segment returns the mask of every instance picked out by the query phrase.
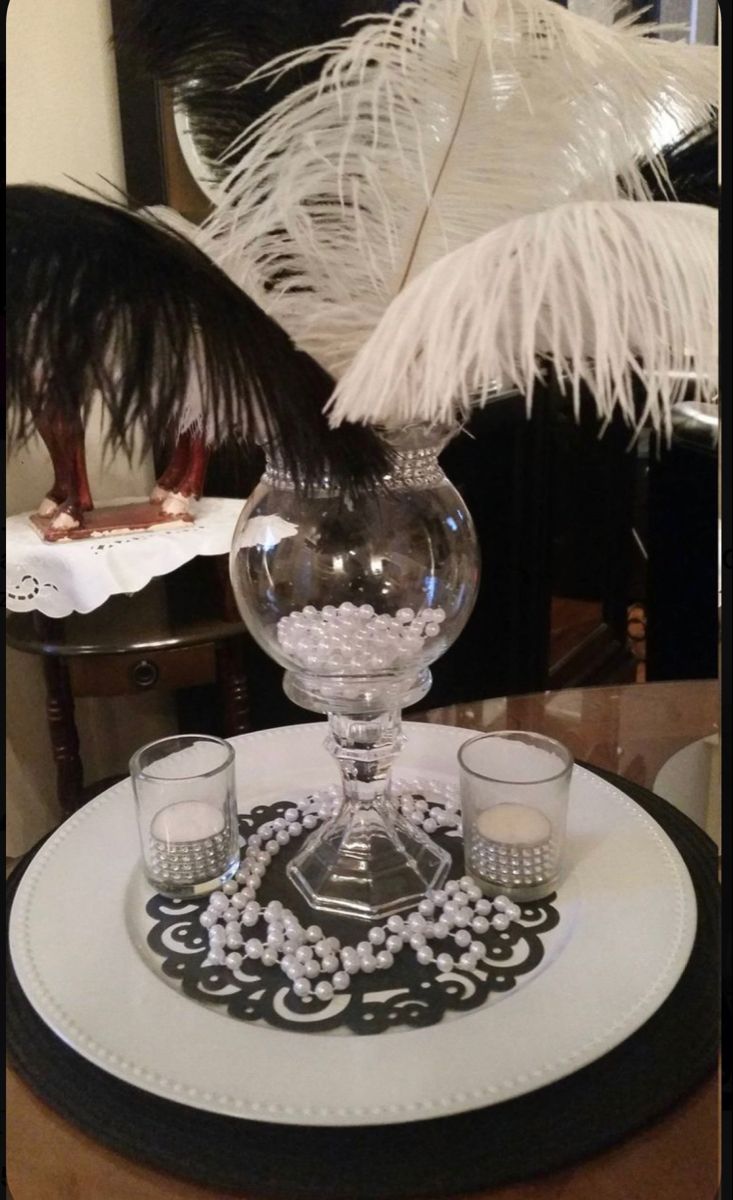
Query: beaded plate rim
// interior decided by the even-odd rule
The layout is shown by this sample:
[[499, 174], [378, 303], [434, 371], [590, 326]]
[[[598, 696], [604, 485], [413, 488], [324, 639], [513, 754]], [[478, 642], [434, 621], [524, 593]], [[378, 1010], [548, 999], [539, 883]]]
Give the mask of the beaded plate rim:
[[[129, 781], [117, 784], [74, 815], [45, 843], [22, 878], [10, 916], [10, 950], [17, 976], [30, 1003], [50, 1028], [83, 1056], [110, 1073], [149, 1092], [212, 1112], [287, 1124], [322, 1125], [385, 1124], [447, 1115], [490, 1105], [542, 1087], [590, 1063], [629, 1036], [661, 1005], [680, 977], [689, 956], [696, 930], [696, 905], [691, 880], [679, 852], [661, 828], [632, 798], [594, 774], [576, 765], [573, 779], [586, 797], [601, 792], [604, 806], [614, 800], [630, 829], [644, 836], [658, 858], [657, 867], [668, 878], [667, 915], [671, 923], [665, 931], [666, 953], [652, 978], [629, 1005], [606, 1015], [585, 1038], [566, 1053], [494, 1080], [463, 1081], [452, 1066], [443, 1080], [427, 1078], [435, 1093], [386, 1101], [356, 1104], [347, 1098], [330, 1103], [316, 1093], [310, 1103], [288, 1103], [281, 1094], [287, 1090], [287, 1079], [279, 1079], [279, 1099], [258, 1098], [258, 1085], [249, 1086], [245, 1077], [240, 1091], [220, 1092], [210, 1076], [202, 1085], [189, 1079], [172, 1049], [166, 1072], [146, 1061], [145, 1052], [121, 1054], [109, 1046], [110, 1037], [90, 1036], [89, 1025], [100, 1018], [99, 1007], [84, 1013], [85, 992], [74, 993], [74, 980], [47, 979], [34, 951], [33, 939], [38, 931], [39, 903], [42, 911], [44, 879], [70, 837], [83, 829], [100, 812], [114, 823], [115, 812], [127, 802], [129, 821], [136, 836]], [[306, 754], [320, 748], [325, 724], [310, 724], [263, 731], [232, 739], [239, 750], [238, 763], [270, 742], [280, 760], [295, 759], [291, 772], [301, 777]], [[181, 1026], [192, 1027], [190, 1010], [207, 1013], [156, 980], [139, 960], [131, 942], [128, 951], [138, 961], [140, 974], [128, 980], [132, 1013], [151, 999], [179, 1029], [172, 1043], [180, 1052]], [[430, 724], [405, 723], [413, 750], [422, 742], [422, 753], [444, 758], [443, 774], [447, 775], [459, 743], [471, 734], [468, 730]], [[423, 1032], [432, 1037], [437, 1057], [445, 1059], [443, 1025], [399, 1035], [409, 1053], [397, 1055], [403, 1073], [426, 1053]], [[516, 1008], [516, 1003], [482, 1009], [452, 1025], [464, 1029], [473, 1046], [469, 1022], [496, 1021], [496, 1013]], [[258, 1026], [247, 1033], [264, 1041], [261, 1047], [247, 1046], [265, 1064], [274, 1036], [282, 1047], [282, 1033], [261, 1030]], [[533, 985], [518, 992], [518, 999], [532, 993], [531, 1012], [547, 990], [549, 971], [541, 974]], [[66, 986], [80, 1006], [75, 1019], [58, 1001], [53, 991]], [[269, 779], [269, 792], [292, 789], [296, 784]], [[384, 1079], [368, 1085], [374, 1095], [385, 1092]], [[134, 865], [127, 864], [121, 892], [126, 892]], [[325, 755], [318, 774], [333, 777]], [[300, 742], [289, 757], [283, 741]], [[429, 775], [441, 772], [420, 762], [420, 770]], [[240, 808], [244, 811], [261, 799], [260, 792]], [[130, 930], [121, 914], [121, 932], [130, 940]], [[581, 886], [581, 907], [587, 912], [588, 898]], [[355, 1050], [357, 1075], [365, 1063]], [[302, 1053], [288, 1056], [302, 1069]], [[582, 859], [574, 864], [573, 875], [582, 874]], [[351, 1039], [335, 1039], [340, 1043], [354, 1046]], [[393, 1053], [395, 1039], [385, 1039]], [[322, 1041], [295, 1037], [298, 1042]], [[416, 770], [402, 761], [400, 767]]]

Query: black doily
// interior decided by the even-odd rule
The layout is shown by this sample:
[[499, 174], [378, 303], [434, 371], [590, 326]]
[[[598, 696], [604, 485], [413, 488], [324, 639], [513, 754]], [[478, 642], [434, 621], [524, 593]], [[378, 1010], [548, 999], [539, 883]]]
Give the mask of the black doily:
[[[279, 967], [265, 967], [257, 960], [246, 959], [236, 974], [222, 966], [203, 967], [209, 940], [198, 920], [208, 901], [169, 900], [157, 894], [147, 903], [146, 912], [156, 921], [147, 938], [166, 976], [179, 982], [188, 998], [221, 1007], [230, 1017], [250, 1021], [262, 1020], [270, 1025], [291, 1031], [321, 1033], [342, 1026], [357, 1034], [374, 1034], [397, 1028], [418, 1028], [438, 1023], [448, 1012], [463, 1013], [485, 1004], [492, 995], [513, 989], [521, 978], [537, 968], [545, 955], [542, 936], [557, 926], [560, 918], [551, 898], [522, 905], [522, 917], [502, 933], [492, 928], [484, 935], [471, 934], [485, 945], [485, 957], [473, 970], [456, 966], [442, 974], [434, 963], [423, 967], [408, 948], [395, 956], [393, 967], [369, 975], [360, 973], [352, 977], [350, 989], [324, 1002], [312, 996], [299, 1000]], [[293, 842], [271, 861], [257, 897], [263, 905], [276, 898], [295, 913], [304, 926], [314, 923], [314, 913], [288, 879], [285, 867], [300, 848], [300, 840]], [[328, 914], [323, 917], [324, 933], [352, 945], [366, 937], [366, 924], [361, 921]], [[240, 832], [245, 840], [261, 825], [283, 815], [290, 802], [278, 802], [239, 816]], [[451, 879], [464, 873], [462, 840], [446, 829], [432, 835], [452, 855]], [[264, 937], [265, 922], [247, 931], [249, 936]], [[452, 941], [434, 943], [435, 948], [453, 949]]]

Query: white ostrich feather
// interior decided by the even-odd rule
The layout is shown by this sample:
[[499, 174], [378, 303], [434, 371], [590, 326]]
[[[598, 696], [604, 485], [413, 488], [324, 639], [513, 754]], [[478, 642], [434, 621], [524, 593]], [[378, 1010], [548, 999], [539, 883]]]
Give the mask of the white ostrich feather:
[[336, 377], [343, 374], [399, 292], [432, 263], [508, 221], [574, 200], [647, 196], [637, 159], [705, 120], [718, 97], [716, 48], [682, 45], [644, 37], [650, 26], [606, 25], [574, 15], [549, 0], [424, 0], [403, 5], [392, 17], [378, 17], [348, 38], [286, 58], [258, 75], [291, 69], [301, 62], [326, 55], [320, 82], [295, 91], [252, 128], [231, 151], [232, 168], [215, 195], [216, 208], [204, 231], [204, 249]]
[[[706, 206], [644, 201], [580, 201], [515, 220], [440, 259], [416, 278], [398, 295], [337, 386], [331, 405], [334, 425], [345, 419], [390, 425], [415, 419], [443, 423], [475, 403], [483, 403], [496, 380], [524, 391], [531, 406], [533, 387], [548, 359], [573, 393], [577, 412], [582, 383], [593, 393], [600, 416], [610, 418], [617, 408], [633, 426], [650, 419], [656, 428], [668, 428], [670, 407], [695, 373], [699, 398], [715, 391], [717, 378], [717, 212]], [[644, 412], [634, 408], [633, 380], [642, 380], [646, 394]]]

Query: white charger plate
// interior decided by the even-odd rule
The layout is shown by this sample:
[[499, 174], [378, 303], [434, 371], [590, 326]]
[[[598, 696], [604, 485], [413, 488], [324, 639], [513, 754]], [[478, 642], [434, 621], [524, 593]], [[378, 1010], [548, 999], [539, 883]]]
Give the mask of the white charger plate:
[[[504, 1101], [553, 1082], [592, 1062], [630, 1036], [665, 1000], [685, 968], [696, 932], [696, 905], [689, 873], [672, 842], [652, 818], [624, 793], [583, 768], [573, 768], [565, 873], [558, 890], [561, 935], [548, 942], [542, 966], [498, 1002], [427, 1028], [369, 1036], [298, 1034], [232, 1020], [172, 989], [153, 968], [145, 939], [150, 923], [142, 908], [151, 891], [140, 881], [138, 837], [130, 781], [125, 781], [96, 798], [61, 826], [33, 859], [18, 887], [11, 914], [9, 941], [14, 968], [25, 994], [42, 1019], [73, 1049], [112, 1075], [159, 1096], [220, 1114], [298, 1125], [386, 1124], [453, 1114]], [[317, 723], [236, 737], [239, 810], [337, 781], [337, 770], [323, 747], [325, 724]], [[455, 780], [457, 749], [471, 734], [465, 729], [407, 722], [407, 744], [399, 759], [399, 773]]]

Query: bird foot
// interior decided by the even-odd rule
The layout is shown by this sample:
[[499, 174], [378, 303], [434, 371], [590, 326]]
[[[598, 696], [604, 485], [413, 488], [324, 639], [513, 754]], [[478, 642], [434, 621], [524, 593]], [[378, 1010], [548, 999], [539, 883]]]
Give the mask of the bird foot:
[[162, 508], [163, 512], [170, 516], [178, 516], [184, 514], [188, 514], [190, 510], [190, 505], [194, 497], [185, 495], [182, 493], [173, 491], [168, 493], [162, 503]]
[[37, 510], [37, 515], [44, 518], [49, 517], [56, 513], [59, 507], [59, 503], [50, 496], [46, 496], [40, 503]]

